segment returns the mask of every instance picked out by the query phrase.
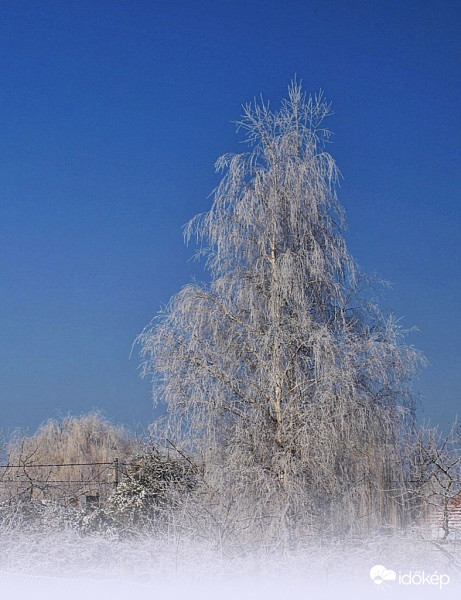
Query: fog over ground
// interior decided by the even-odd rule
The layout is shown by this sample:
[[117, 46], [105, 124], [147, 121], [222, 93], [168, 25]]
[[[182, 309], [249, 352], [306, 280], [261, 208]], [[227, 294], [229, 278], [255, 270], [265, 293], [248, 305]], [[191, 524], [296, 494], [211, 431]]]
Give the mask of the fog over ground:
[[0, 537], [0, 588], [3, 598], [70, 598], [102, 599], [135, 597], [141, 599], [162, 597], [166, 599], [187, 598], [282, 598], [287, 599], [318, 598], [456, 598], [461, 590], [459, 566], [449, 547], [423, 539], [416, 532], [400, 537], [384, 537], [345, 543], [313, 542], [311, 547], [288, 552], [278, 557], [264, 556], [262, 552], [240, 556], [226, 556], [205, 545], [192, 547], [182, 542], [174, 546], [151, 536], [125, 540], [109, 539], [98, 536], [81, 536], [72, 532], [46, 533], [41, 537], [24, 534], [19, 536], [13, 532]]

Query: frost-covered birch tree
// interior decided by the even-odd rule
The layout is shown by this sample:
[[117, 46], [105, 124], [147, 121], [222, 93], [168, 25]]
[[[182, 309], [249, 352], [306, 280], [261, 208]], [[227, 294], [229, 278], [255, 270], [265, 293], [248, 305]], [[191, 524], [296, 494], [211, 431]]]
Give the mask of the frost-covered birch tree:
[[402, 332], [394, 319], [383, 316], [366, 291], [368, 284], [346, 248], [344, 211], [337, 197], [339, 171], [327, 149], [330, 133], [324, 124], [331, 111], [323, 95], [306, 96], [295, 81], [277, 113], [263, 102], [246, 105], [238, 128], [246, 133], [248, 153], [223, 155], [215, 165], [223, 175], [209, 212], [192, 218], [185, 231], [187, 241], [196, 239], [211, 276], [210, 285], [187, 285], [171, 301], [168, 307], [139, 335], [145, 375], [153, 378], [154, 400], [166, 404], [167, 415], [161, 426], [161, 436], [201, 459], [205, 479], [232, 521], [259, 526], [276, 538], [282, 531], [331, 532], [368, 529], [371, 525], [398, 522], [403, 512], [405, 476], [399, 442], [412, 407], [409, 380], [420, 358], [417, 351], [403, 343]]

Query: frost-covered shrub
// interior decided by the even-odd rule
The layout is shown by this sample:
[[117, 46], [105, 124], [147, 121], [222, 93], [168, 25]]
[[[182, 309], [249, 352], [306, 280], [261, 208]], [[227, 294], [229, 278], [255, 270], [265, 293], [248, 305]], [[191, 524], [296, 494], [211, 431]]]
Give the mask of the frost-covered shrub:
[[117, 490], [109, 499], [107, 509], [110, 513], [113, 513], [126, 522], [133, 523], [137, 522], [147, 507], [148, 493], [147, 489], [140, 483], [135, 481], [121, 483]]
[[175, 509], [180, 506], [185, 496], [193, 491], [196, 485], [196, 476], [192, 464], [165, 456], [156, 450], [137, 457], [125, 474], [125, 478], [108, 500], [105, 509], [107, 513], [117, 521], [125, 526], [150, 527], [157, 527], [173, 516]]
[[89, 511], [81, 511], [78, 518], [78, 529], [81, 534], [101, 534], [105, 537], [114, 538], [119, 538], [122, 533], [124, 528], [121, 527], [121, 523], [112, 517], [111, 514], [102, 508], [96, 508], [95, 510]]
[[69, 506], [65, 506], [53, 501], [48, 502], [31, 500], [33, 501], [16, 501], [0, 504], [0, 537], [8, 534], [21, 536], [28, 535], [38, 536], [71, 533], [79, 536], [100, 535], [109, 539], [118, 539], [124, 537], [127, 528], [102, 508], [88, 509], [82, 509]]
[[70, 506], [66, 506], [52, 501], [43, 501], [33, 500], [25, 501], [22, 499], [17, 498], [0, 504], [0, 531], [10, 530], [50, 532], [54, 530], [59, 531], [59, 530], [70, 529], [79, 530], [79, 519], [82, 512]]

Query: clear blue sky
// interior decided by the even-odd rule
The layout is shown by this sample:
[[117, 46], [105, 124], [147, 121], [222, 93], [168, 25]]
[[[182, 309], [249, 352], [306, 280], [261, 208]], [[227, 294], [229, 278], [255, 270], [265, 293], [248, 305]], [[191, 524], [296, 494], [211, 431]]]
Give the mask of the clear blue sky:
[[182, 242], [182, 226], [194, 215], [210, 207], [209, 194], [218, 181], [212, 165], [221, 153], [243, 150], [232, 122], [241, 115], [241, 105], [261, 93], [277, 107], [295, 72], [310, 92], [322, 88], [336, 110], [329, 124], [336, 136], [330, 149], [344, 176], [339, 196], [346, 208], [349, 226], [347, 238], [351, 251], [366, 271], [376, 271], [395, 285], [383, 298], [383, 306], [394, 309], [405, 327], [420, 327], [408, 340], [426, 353], [430, 365], [415, 384], [422, 397], [421, 417], [445, 424], [460, 412], [461, 316], [460, 206], [461, 4], [454, 1], [279, 0], [183, 1], [104, 0], [54, 1], [0, 0], [0, 427], [6, 432], [17, 426], [35, 429], [43, 419], [100, 408], [116, 423], [147, 425], [153, 417], [149, 383], [139, 379], [137, 350], [130, 359], [132, 341], [168, 299], [194, 276], [203, 278], [201, 266], [188, 260], [194, 251]]

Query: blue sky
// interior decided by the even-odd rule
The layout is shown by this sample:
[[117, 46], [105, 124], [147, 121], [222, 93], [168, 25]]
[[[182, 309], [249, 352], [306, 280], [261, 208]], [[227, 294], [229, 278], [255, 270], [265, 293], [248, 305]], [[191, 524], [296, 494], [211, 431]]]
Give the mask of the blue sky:
[[339, 196], [348, 213], [348, 247], [366, 272], [376, 271], [395, 286], [383, 296], [382, 305], [402, 318], [402, 327], [420, 327], [408, 340], [426, 353], [430, 365], [414, 384], [421, 397], [421, 418], [446, 425], [459, 412], [461, 345], [460, 207], [461, 4], [453, 1], [264, 0], [202, 1], [0, 1], [0, 428], [7, 432], [16, 427], [35, 429], [43, 420], [99, 408], [114, 422], [144, 427], [153, 419], [149, 382], [139, 380], [137, 349], [130, 358], [133, 340], [167, 300], [193, 277], [204, 278], [201, 265], [188, 260], [194, 252], [182, 242], [182, 226], [193, 216], [210, 208], [210, 193], [219, 180], [212, 167], [219, 154], [244, 150], [232, 122], [240, 117], [242, 105], [261, 93], [277, 107], [295, 73], [309, 92], [323, 89], [336, 110], [328, 125], [336, 133], [330, 150], [344, 175]]

